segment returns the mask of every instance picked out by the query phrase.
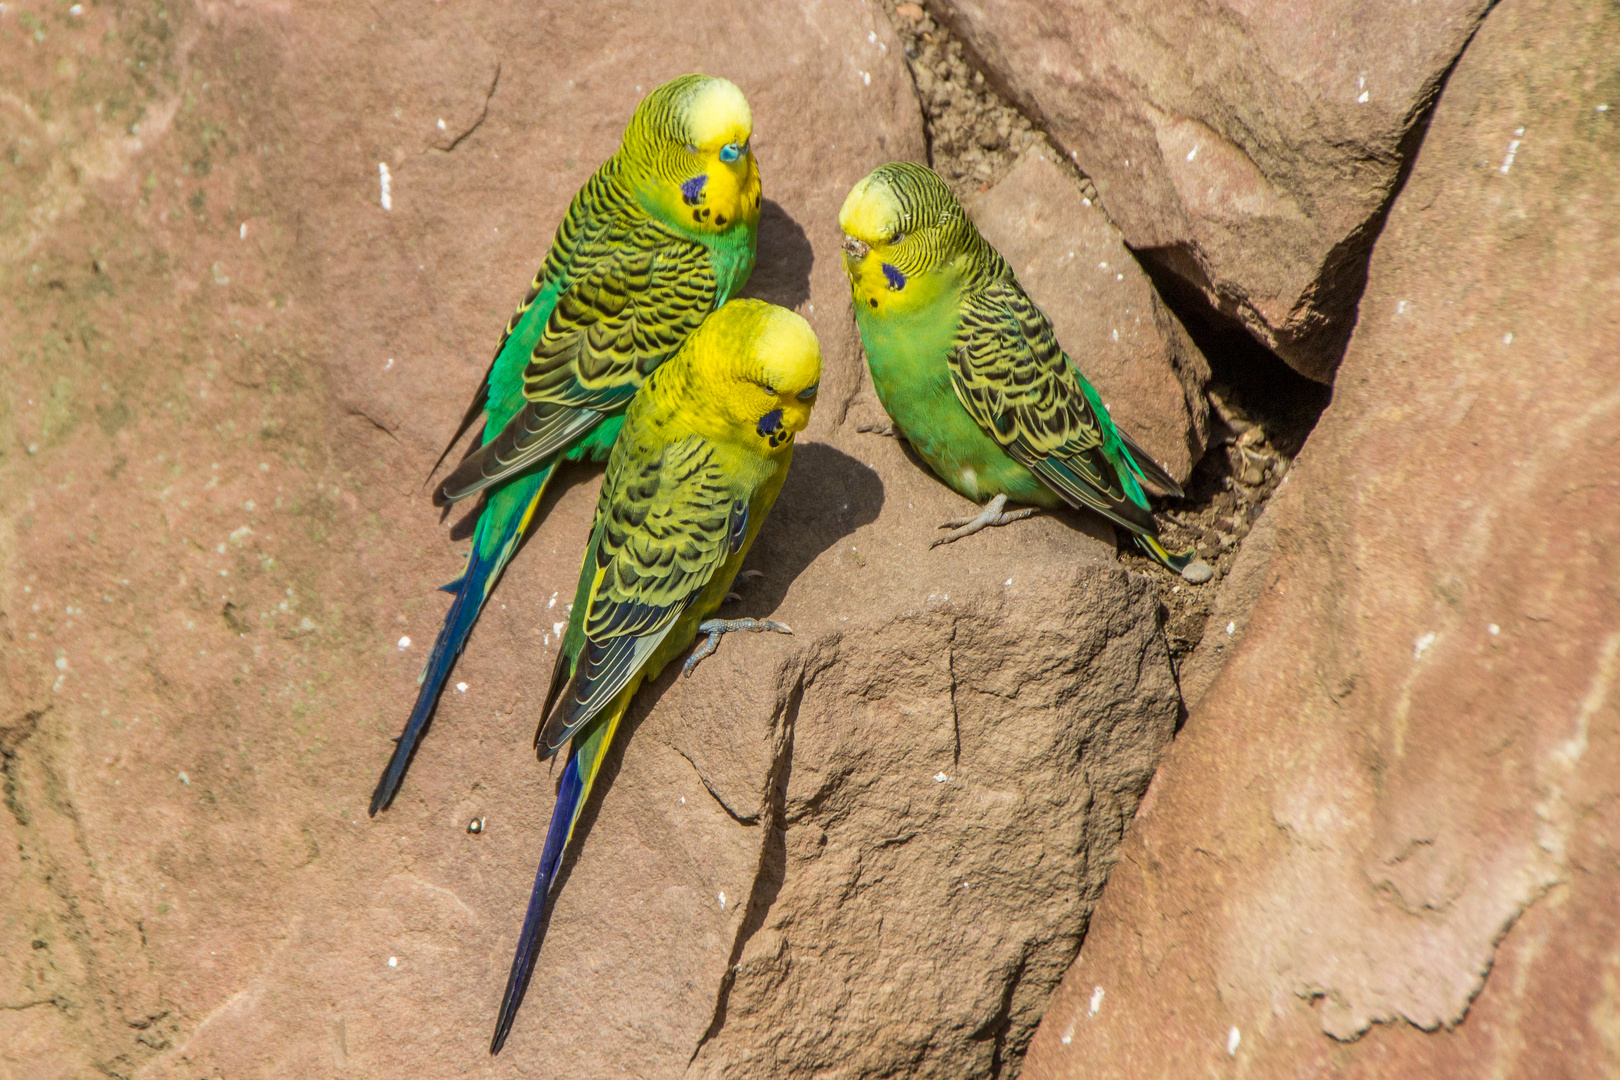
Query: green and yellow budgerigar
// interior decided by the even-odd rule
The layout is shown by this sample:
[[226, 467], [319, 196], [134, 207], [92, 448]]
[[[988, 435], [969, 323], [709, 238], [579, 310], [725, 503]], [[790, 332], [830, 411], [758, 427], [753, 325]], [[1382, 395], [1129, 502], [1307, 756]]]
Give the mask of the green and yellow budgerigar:
[[479, 494], [485, 499], [462, 576], [443, 588], [455, 595], [423, 673], [418, 698], [370, 803], [372, 816], [392, 801], [456, 658], [561, 462], [605, 459], [619, 433], [625, 408], [650, 374], [678, 350], [703, 319], [742, 287], [754, 267], [761, 189], [751, 148], [752, 116], [741, 90], [726, 80], [693, 73], [658, 86], [636, 109], [617, 152], [594, 173], [572, 201], [538, 273], [497, 346], [494, 358], [450, 445], [481, 419], [483, 426], [473, 449], [433, 495], [437, 506]]
[[807, 425], [821, 375], [820, 345], [807, 322], [793, 312], [755, 300], [732, 300], [708, 319], [672, 359], [652, 373], [624, 415], [623, 427], [607, 467], [569, 621], [535, 747], [544, 759], [572, 741], [490, 1049], [495, 1054], [503, 1045], [534, 968], [551, 885], [580, 813], [618, 725], [638, 687], [688, 647], [700, 631], [710, 638], [686, 663], [687, 675], [724, 632], [739, 630], [792, 632], [780, 624], [748, 619], [703, 621], [721, 604], [786, 478], [796, 434]]
[[1178, 497], [1181, 487], [1112, 420], [1096, 392], [1059, 346], [1048, 318], [1024, 292], [1007, 263], [979, 233], [943, 180], [925, 166], [897, 161], [878, 168], [853, 187], [840, 212], [845, 266], [873, 385], [896, 428], [945, 483], [970, 500], [989, 503], [978, 517], [950, 523], [943, 543], [1035, 513], [1033, 508], [1005, 511], [1008, 500], [1038, 507], [1088, 507], [1124, 527], [1152, 557], [1194, 583], [1207, 580], [1213, 572], [1192, 553], [1172, 554], [1162, 546], [1142, 481]]

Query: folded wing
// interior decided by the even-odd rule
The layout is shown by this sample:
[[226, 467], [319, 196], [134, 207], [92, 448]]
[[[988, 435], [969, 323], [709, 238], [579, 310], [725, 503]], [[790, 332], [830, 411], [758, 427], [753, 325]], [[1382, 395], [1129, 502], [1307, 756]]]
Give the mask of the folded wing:
[[[608, 216], [603, 226], [579, 229], [571, 259], [554, 268], [550, 256], [502, 340], [501, 351], [514, 339], [526, 341], [524, 321], [545, 319], [522, 370], [522, 405], [495, 437], [472, 451], [438, 489], [434, 503], [441, 505], [465, 498], [574, 444], [605, 415], [628, 402], [650, 372], [671, 356], [711, 309], [718, 288], [706, 248], [673, 234], [646, 215], [634, 212]], [[489, 402], [491, 370], [457, 438]], [[553, 304], [534, 303], [549, 287], [556, 290]], [[560, 234], [555, 252], [568, 236]]]
[[613, 495], [602, 500], [586, 559], [592, 582], [581, 623], [584, 641], [566, 677], [561, 667], [535, 746], [542, 757], [548, 757], [612, 702], [664, 640], [683, 612], [697, 599], [746, 534], [749, 497], [725, 471], [713, 445], [695, 434], [648, 453], [616, 453], [606, 481]]
[[961, 322], [948, 360], [958, 401], [1007, 453], [1074, 506], [1086, 506], [1133, 530], [1153, 534], [1158, 530], [1137, 479], [1144, 478], [1174, 495], [1181, 492], [1172, 479], [1143, 453], [1141, 463], [1132, 458], [1134, 446], [1112, 424], [1095, 393], [1062, 352], [1048, 319], [1015, 283], [1004, 280], [964, 299]]

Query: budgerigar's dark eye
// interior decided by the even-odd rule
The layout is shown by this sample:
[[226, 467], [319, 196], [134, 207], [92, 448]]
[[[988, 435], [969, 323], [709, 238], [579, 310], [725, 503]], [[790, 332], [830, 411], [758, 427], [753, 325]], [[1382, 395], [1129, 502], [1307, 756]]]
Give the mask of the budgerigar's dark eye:
[[799, 392], [795, 395], [798, 401], [811, 401], [815, 399], [818, 393], [819, 387], [819, 382]]
[[905, 238], [905, 234], [897, 230], [890, 238], [888, 242], [891, 245], [896, 245], [901, 243]]
[[781, 428], [783, 414], [781, 409], [777, 409], [768, 413], [759, 420], [757, 427], [758, 433], [763, 437], [767, 438]]
[[720, 150], [719, 157], [722, 162], [731, 163], [737, 161], [741, 155], [743, 149], [736, 143], [729, 143]]

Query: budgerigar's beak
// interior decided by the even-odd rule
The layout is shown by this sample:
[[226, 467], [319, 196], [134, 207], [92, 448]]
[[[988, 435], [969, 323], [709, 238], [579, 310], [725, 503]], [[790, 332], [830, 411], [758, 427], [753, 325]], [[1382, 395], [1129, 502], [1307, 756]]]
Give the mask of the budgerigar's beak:
[[870, 251], [869, 245], [851, 236], [846, 235], [842, 245], [847, 257], [856, 262], [863, 260]]

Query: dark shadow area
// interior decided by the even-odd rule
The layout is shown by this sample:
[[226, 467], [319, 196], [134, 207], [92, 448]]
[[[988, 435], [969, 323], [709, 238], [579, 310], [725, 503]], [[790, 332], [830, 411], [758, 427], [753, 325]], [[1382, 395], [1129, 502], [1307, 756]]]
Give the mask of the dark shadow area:
[[[1214, 382], [1230, 389], [1235, 400], [1264, 427], [1272, 444], [1289, 459], [1298, 454], [1332, 396], [1332, 388], [1301, 375], [1252, 336], [1235, 317], [1214, 307], [1193, 280], [1201, 276], [1187, 254], [1179, 248], [1151, 248], [1132, 251], [1168, 307], [1180, 320], [1211, 366]], [[1359, 307], [1367, 285], [1373, 251], [1393, 207], [1408, 182], [1439, 99], [1467, 48], [1466, 43], [1437, 81], [1396, 150], [1399, 168], [1385, 201], [1368, 220], [1334, 246], [1325, 260], [1316, 290], [1332, 299], [1329, 322], [1313, 348], [1331, 358], [1336, 372], [1359, 318]], [[1190, 487], [1189, 501], [1198, 501]]]
[[726, 612], [729, 618], [747, 614], [758, 618], [780, 606], [790, 585], [817, 556], [859, 527], [876, 519], [884, 500], [883, 483], [872, 468], [827, 444], [810, 442], [797, 445], [789, 474], [772, 513], [760, 530], [744, 566], [762, 571], [765, 576], [739, 589], [745, 602]]
[[749, 281], [739, 295], [756, 298], [794, 311], [810, 298], [810, 275], [814, 262], [814, 250], [804, 229], [775, 201], [766, 198], [762, 203], [759, 223], [756, 265]]
[[[1213, 383], [1229, 387], [1245, 409], [1261, 423], [1274, 443], [1290, 457], [1296, 454], [1331, 399], [1332, 388], [1303, 376], [1252, 336], [1238, 320], [1212, 306], [1201, 290], [1172, 268], [1176, 256], [1163, 249], [1145, 249], [1134, 253], [1166, 305], [1181, 322], [1210, 365]], [[1218, 443], [1218, 433], [1212, 433], [1211, 446]], [[1189, 499], [1198, 501], [1189, 488]]]

